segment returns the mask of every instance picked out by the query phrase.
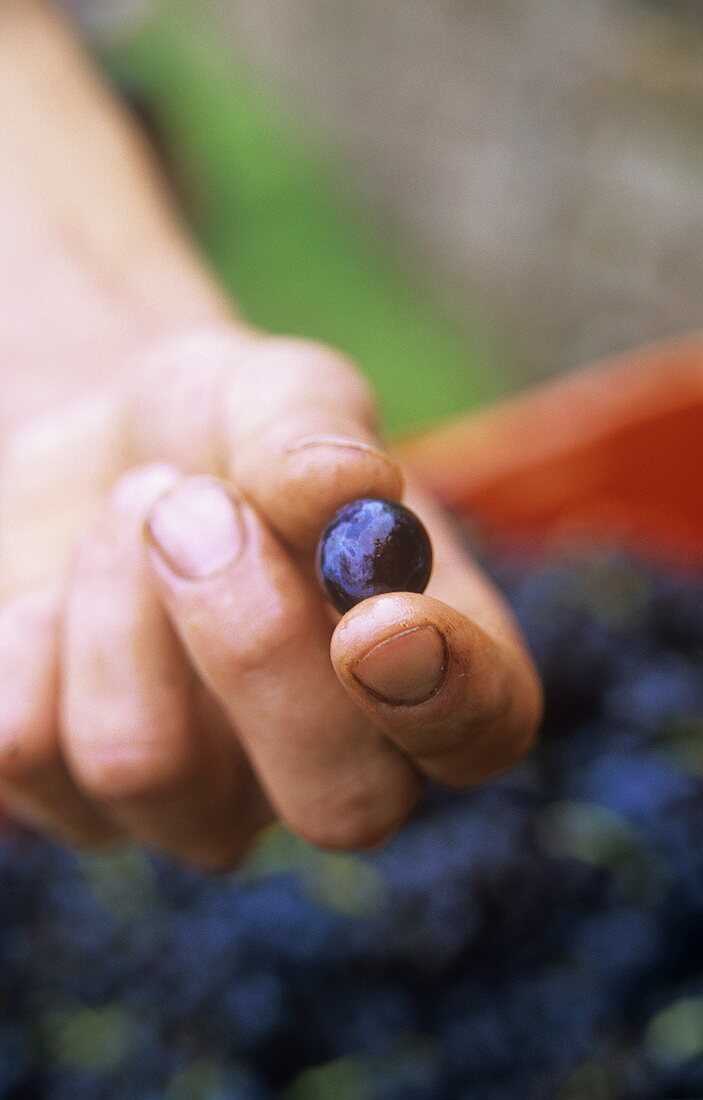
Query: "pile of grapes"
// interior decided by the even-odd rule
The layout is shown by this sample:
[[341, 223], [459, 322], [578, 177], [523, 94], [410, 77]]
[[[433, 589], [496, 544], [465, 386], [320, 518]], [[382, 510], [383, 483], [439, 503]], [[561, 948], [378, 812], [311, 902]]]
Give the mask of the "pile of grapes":
[[506, 777], [469, 795], [430, 790], [420, 812], [393, 842], [373, 856], [319, 854], [275, 827], [267, 832], [243, 871], [221, 879], [199, 875], [131, 849], [104, 857], [76, 855], [21, 833], [0, 841], [0, 1098], [66, 1100], [500, 1100], [640, 1100], [703, 1097], [703, 583], [608, 553], [589, 552], [540, 563], [502, 559], [492, 566], [526, 632], [546, 682], [548, 705], [543, 740], [532, 757]]

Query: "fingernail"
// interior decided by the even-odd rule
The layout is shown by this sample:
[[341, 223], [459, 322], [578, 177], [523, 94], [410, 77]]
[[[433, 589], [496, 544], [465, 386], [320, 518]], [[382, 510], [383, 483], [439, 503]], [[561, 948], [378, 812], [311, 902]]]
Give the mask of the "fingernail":
[[317, 435], [303, 438], [292, 444], [287, 445], [285, 449], [288, 454], [297, 454], [315, 450], [329, 448], [343, 450], [351, 450], [363, 453], [393, 465], [393, 460], [381, 450], [368, 443], [350, 438], [331, 435]]
[[204, 579], [221, 571], [237, 558], [242, 548], [244, 531], [239, 503], [221, 486], [210, 480], [193, 478], [184, 482], [160, 499], [154, 507], [145, 525], [145, 536], [150, 547], [157, 552], [168, 568], [183, 578], [190, 580]]
[[376, 645], [360, 659], [352, 669], [353, 677], [371, 693], [386, 702], [398, 705], [413, 705], [426, 701], [439, 689], [445, 677], [447, 664], [447, 651], [443, 636], [435, 626], [429, 624], [422, 626], [414, 627], [392, 636]]

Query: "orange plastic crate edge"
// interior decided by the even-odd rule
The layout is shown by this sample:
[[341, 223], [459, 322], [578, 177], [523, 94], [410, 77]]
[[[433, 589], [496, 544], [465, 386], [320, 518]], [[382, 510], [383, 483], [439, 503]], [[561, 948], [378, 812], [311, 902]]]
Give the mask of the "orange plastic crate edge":
[[566, 535], [623, 542], [649, 553], [700, 567], [703, 562], [703, 496], [700, 486], [703, 463], [703, 332], [669, 342], [645, 347], [583, 369], [488, 408], [397, 443], [395, 449], [413, 475], [458, 514], [473, 518], [491, 534], [539, 541]]

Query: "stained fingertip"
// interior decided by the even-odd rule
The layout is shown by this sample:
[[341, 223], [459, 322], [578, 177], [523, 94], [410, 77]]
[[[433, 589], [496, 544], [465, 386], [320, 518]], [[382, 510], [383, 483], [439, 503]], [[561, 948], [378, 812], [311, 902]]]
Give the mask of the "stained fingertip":
[[539, 718], [539, 686], [527, 659], [498, 643], [471, 620], [431, 597], [409, 594], [379, 596], [357, 606], [340, 621], [332, 641], [332, 659], [339, 678], [357, 703], [378, 723], [392, 742], [410, 757], [427, 777], [450, 786], [466, 786], [484, 781], [516, 764], [533, 745]]
[[342, 682], [357, 692], [361, 689], [371, 705], [375, 703], [393, 707], [415, 707], [427, 702], [440, 692], [447, 679], [451, 658], [451, 649], [447, 636], [448, 624], [444, 621], [443, 606], [439, 601], [409, 593], [385, 594], [363, 601], [344, 615], [336, 627], [331, 644], [332, 661]]
[[350, 673], [358, 683], [378, 699], [391, 705], [416, 705], [427, 701], [440, 689], [446, 675], [448, 664], [448, 652], [444, 637], [433, 623], [409, 627], [376, 643], [366, 652], [357, 657], [350, 665]]

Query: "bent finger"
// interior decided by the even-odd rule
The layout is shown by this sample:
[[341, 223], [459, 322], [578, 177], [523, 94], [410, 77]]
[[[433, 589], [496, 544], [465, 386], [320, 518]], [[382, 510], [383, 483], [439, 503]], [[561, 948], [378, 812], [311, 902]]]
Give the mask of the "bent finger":
[[155, 465], [129, 472], [118, 483], [93, 531], [82, 545], [74, 563], [66, 605], [62, 738], [71, 768], [82, 788], [140, 841], [202, 864], [233, 863], [258, 826], [252, 794], [254, 784], [237, 740], [224, 736], [196, 710], [193, 678], [181, 648], [153, 590], [140, 536], [144, 516], [155, 500], [179, 478], [170, 467]]
[[406, 819], [420, 792], [420, 779], [403, 755], [366, 721], [336, 679], [329, 660], [330, 623], [320, 595], [255, 513], [227, 484], [208, 478], [189, 478], [160, 500], [150, 515], [148, 529], [151, 563], [164, 603], [194, 665], [228, 712], [275, 808], [294, 830], [319, 845], [351, 849], [380, 841]]
[[305, 340], [264, 337], [249, 331], [221, 329], [196, 333], [160, 353], [163, 362], [137, 391], [129, 407], [129, 420], [136, 461], [164, 458], [191, 473], [215, 473], [235, 482], [287, 545], [299, 550], [309, 550], [332, 513], [344, 503], [364, 495], [398, 499], [403, 489], [399, 465], [380, 447], [376, 404], [368, 383], [340, 353]]
[[121, 833], [76, 786], [60, 751], [58, 724], [58, 624], [62, 593], [58, 584], [17, 597], [0, 611], [0, 790], [10, 812], [23, 821], [56, 834], [74, 843], [100, 844], [117, 838]]

